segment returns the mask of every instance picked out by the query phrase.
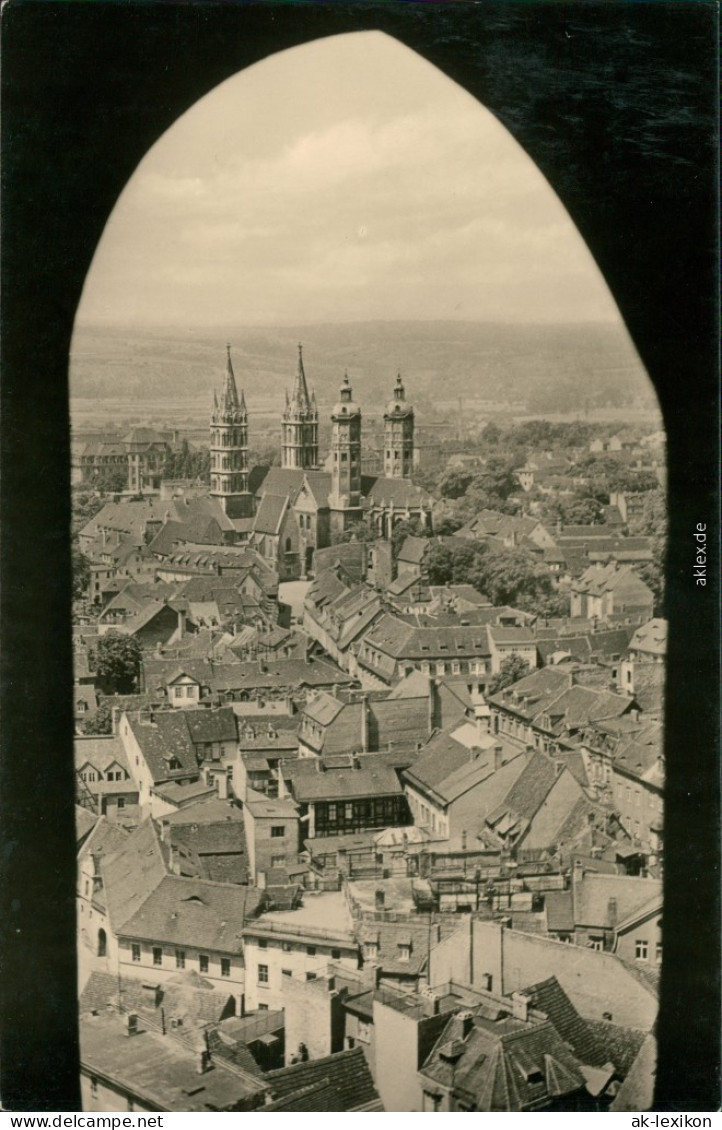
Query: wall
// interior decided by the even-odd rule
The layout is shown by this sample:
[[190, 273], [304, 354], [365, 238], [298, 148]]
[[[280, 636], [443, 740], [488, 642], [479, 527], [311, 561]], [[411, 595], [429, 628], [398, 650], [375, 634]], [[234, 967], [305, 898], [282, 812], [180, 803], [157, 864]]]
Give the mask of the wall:
[[[453, 981], [463, 984], [474, 984], [471, 963], [471, 932], [472, 920], [470, 916], [455, 932], [432, 948], [429, 957], [429, 982], [431, 986], [444, 984]], [[486, 970], [479, 970], [480, 974]]]
[[[112, 1086], [89, 1073], [86, 1068], [81, 1067], [80, 1083], [81, 1087], [81, 1109], [85, 1112], [124, 1112], [128, 1111], [143, 1112], [149, 1112], [163, 1108], [145, 1104], [138, 1099], [130, 1096], [129, 1091], [122, 1088], [118, 1085]], [[95, 1078], [96, 1085], [94, 1090], [91, 1082]]]
[[[299, 822], [296, 816], [290, 814], [273, 817], [253, 817], [247, 830], [247, 843], [253, 838], [253, 875], [257, 878], [259, 872], [266, 873], [273, 868], [282, 867], [296, 862], [299, 849]], [[284, 836], [272, 837], [271, 830], [275, 827], [284, 827]], [[249, 811], [247, 805], [244, 809], [244, 818], [248, 819]], [[251, 853], [249, 849], [249, 865], [251, 860]], [[278, 862], [282, 856], [284, 863]]]
[[[261, 1005], [274, 1009], [282, 1009], [288, 989], [286, 982], [288, 977], [305, 982], [310, 975], [322, 977], [330, 960], [353, 971], [358, 969], [358, 949], [351, 940], [344, 941], [322, 940], [309, 931], [308, 935], [292, 940], [245, 937], [244, 946], [246, 973], [246, 1011], [255, 1011]], [[259, 981], [259, 964], [268, 967], [268, 980], [264, 982]], [[286, 1035], [286, 1046], [296, 1051]], [[259, 943], [262, 939], [268, 943], [264, 948]], [[333, 956], [340, 951], [340, 957]]]
[[[241, 954], [220, 954], [183, 944], [177, 947], [165, 944], [140, 941], [140, 962], [132, 961], [132, 939], [121, 937], [117, 943], [117, 972], [122, 976], [146, 980], [156, 983], [163, 983], [178, 975], [181, 971], [176, 964], [176, 948], [185, 951], [185, 972], [194, 971], [211, 983], [218, 992], [236, 997], [237, 1012], [241, 1012], [245, 988], [245, 969]], [[231, 963], [229, 977], [221, 976], [221, 957], [229, 959]], [[209, 957], [209, 972], [200, 972], [199, 953]], [[153, 958], [153, 947], [162, 949], [162, 965], [155, 965]]]
[[342, 1040], [339, 1036], [342, 1008], [340, 995], [329, 988], [329, 981], [324, 976], [309, 982], [293, 977], [285, 977], [282, 984], [281, 995], [285, 1024], [285, 1045], [286, 1065], [290, 1062], [291, 1057], [296, 1054], [301, 1043], [305, 1044], [311, 1059], [321, 1058], [342, 1049]]
[[449, 1014], [428, 1016], [418, 1020], [385, 1004], [378, 1000], [374, 1000], [374, 1025], [376, 1044], [376, 1071], [375, 1082], [385, 1110], [389, 1112], [420, 1112], [422, 1108], [422, 1086], [417, 1072], [449, 1018]]
[[493, 991], [507, 994], [555, 975], [581, 1015], [594, 1019], [602, 1019], [605, 1012], [611, 1012], [615, 1023], [648, 1030], [654, 1022], [658, 1005], [656, 997], [615, 956], [504, 928], [500, 924], [473, 920], [472, 983], [480, 987], [482, 974], [489, 971], [493, 978]]
[[[649, 914], [643, 919], [618, 935], [615, 953], [624, 960], [644, 965], [650, 968], [656, 968], [661, 963], [662, 929], [661, 910], [657, 909], [654, 914]], [[636, 955], [636, 943], [639, 940], [647, 943], [647, 959], [640, 961]]]

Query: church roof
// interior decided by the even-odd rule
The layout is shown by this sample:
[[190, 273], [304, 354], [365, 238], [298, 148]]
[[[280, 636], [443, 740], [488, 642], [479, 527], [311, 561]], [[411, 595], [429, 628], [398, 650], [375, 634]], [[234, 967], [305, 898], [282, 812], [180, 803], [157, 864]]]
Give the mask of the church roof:
[[302, 357], [302, 346], [299, 342], [297, 368], [292, 392], [289, 401], [289, 409], [292, 414], [312, 414], [315, 410], [315, 402], [309, 394]]
[[231, 358], [230, 349], [230, 343], [227, 346], [227, 362], [224, 383], [218, 406], [221, 411], [226, 412], [235, 412], [240, 411], [245, 412], [246, 408], [242, 392], [240, 399], [238, 394], [235, 379]]

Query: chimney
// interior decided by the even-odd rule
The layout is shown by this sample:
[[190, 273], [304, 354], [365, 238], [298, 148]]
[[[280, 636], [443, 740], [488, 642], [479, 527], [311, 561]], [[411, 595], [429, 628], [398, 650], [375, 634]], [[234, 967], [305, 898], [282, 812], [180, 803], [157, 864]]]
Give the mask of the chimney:
[[227, 775], [223, 772], [216, 777], [218, 798], [222, 800], [228, 799], [228, 782]]
[[473, 1029], [474, 1019], [473, 1013], [470, 1011], [464, 1011], [457, 1014], [457, 1019], [461, 1026], [461, 1038], [465, 1039]]
[[211, 1067], [211, 1054], [206, 1048], [198, 1050], [197, 1055], [197, 1075], [205, 1074]]
[[492, 974], [487, 972], [487, 973], [482, 974], [481, 981], [481, 987], [483, 991], [492, 992], [493, 978]]
[[616, 898], [609, 898], [607, 913], [608, 924], [610, 928], [615, 928], [617, 923], [618, 913], [618, 906]]
[[385, 890], [378, 888], [375, 891], [375, 909], [378, 911], [383, 911], [385, 906]]
[[528, 1019], [528, 1013], [531, 1002], [530, 996], [521, 992], [514, 992], [511, 997], [512, 1003], [512, 1014], [515, 1019], [526, 1022]]
[[136, 1013], [129, 1013], [127, 1017], [127, 1035], [129, 1038], [138, 1034], [138, 1018]]
[[496, 744], [493, 748], [493, 757], [494, 771], [496, 772], [501, 768], [503, 759], [503, 746], [500, 744]]
[[184, 610], [178, 608], [177, 613], [177, 635], [180, 640], [185, 636], [186, 623], [186, 614]]
[[118, 731], [118, 725], [120, 713], [120, 707], [116, 705], [111, 708], [111, 730], [113, 735], [117, 735]]
[[366, 695], [361, 698], [360, 705], [360, 730], [361, 752], [367, 752], [369, 747], [368, 726], [368, 703]]

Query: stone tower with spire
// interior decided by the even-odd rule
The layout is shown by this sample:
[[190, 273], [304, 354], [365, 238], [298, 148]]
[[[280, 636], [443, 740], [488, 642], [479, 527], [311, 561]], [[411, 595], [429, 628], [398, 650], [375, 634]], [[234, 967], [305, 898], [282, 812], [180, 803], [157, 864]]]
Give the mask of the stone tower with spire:
[[331, 416], [332, 425], [331, 448], [331, 490], [329, 496], [330, 519], [332, 532], [340, 532], [363, 517], [361, 503], [361, 409], [353, 400], [348, 374], [345, 373], [338, 401], [333, 408]]
[[282, 467], [296, 469], [318, 469], [318, 412], [314, 393], [309, 394], [303, 363], [302, 347], [299, 343], [297, 369], [293, 389], [290, 395], [286, 392], [286, 404], [282, 419]]
[[214, 393], [210, 430], [210, 494], [219, 500], [229, 518], [249, 517], [253, 514], [252, 498], [248, 486], [248, 422], [246, 406], [242, 389], [239, 397], [232, 365], [230, 348], [228, 344], [226, 370], [223, 387], [219, 397]]
[[410, 478], [413, 469], [414, 453], [414, 409], [405, 399], [405, 389], [399, 372], [393, 391], [393, 398], [387, 403], [384, 415], [384, 478]]

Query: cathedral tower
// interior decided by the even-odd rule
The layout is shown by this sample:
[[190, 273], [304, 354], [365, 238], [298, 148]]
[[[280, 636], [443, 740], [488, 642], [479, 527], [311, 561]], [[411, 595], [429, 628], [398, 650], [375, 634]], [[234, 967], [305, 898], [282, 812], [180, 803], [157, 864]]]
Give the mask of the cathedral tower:
[[220, 397], [214, 396], [210, 433], [210, 493], [212, 497], [218, 498], [229, 518], [247, 517], [252, 515], [252, 500], [248, 487], [248, 432], [247, 411], [242, 390], [239, 398], [228, 344], [227, 349], [227, 365], [223, 388]]
[[414, 454], [414, 409], [405, 399], [405, 389], [399, 372], [393, 392], [393, 399], [388, 402], [384, 414], [384, 478], [408, 478], [412, 475]]
[[332, 426], [331, 449], [331, 475], [332, 481], [329, 499], [332, 531], [340, 532], [362, 517], [361, 500], [361, 410], [352, 398], [352, 389], [346, 372], [340, 391], [339, 401], [334, 405], [331, 416]]
[[304, 370], [301, 344], [299, 344], [297, 371], [291, 395], [286, 394], [286, 404], [282, 419], [282, 467], [297, 469], [316, 469], [318, 465], [318, 412], [314, 393], [309, 394]]

